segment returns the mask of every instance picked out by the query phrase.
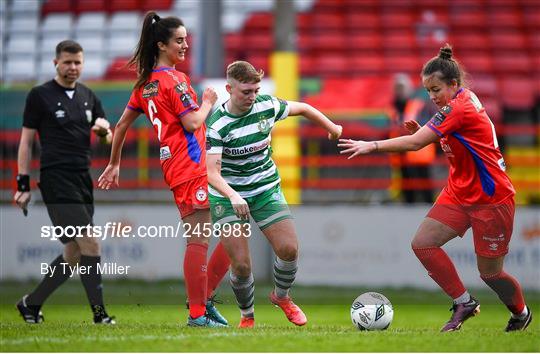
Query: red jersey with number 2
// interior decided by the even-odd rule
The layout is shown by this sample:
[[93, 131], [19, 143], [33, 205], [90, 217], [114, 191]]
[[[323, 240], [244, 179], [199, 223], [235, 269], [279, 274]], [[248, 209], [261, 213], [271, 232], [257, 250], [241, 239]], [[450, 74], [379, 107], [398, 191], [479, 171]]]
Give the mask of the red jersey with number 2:
[[188, 76], [170, 67], [158, 67], [152, 71], [150, 78], [145, 84], [132, 92], [127, 108], [145, 114], [152, 124], [160, 142], [160, 160], [165, 180], [171, 189], [186, 181], [206, 175], [206, 165], [205, 144], [206, 126], [204, 125], [192, 133], [188, 132], [182, 124], [183, 117], [188, 113], [199, 109], [196, 94], [191, 86]]
[[470, 90], [462, 88], [450, 102], [439, 110], [427, 124], [440, 138], [440, 144], [450, 163], [450, 168], [448, 184], [445, 188], [448, 193], [463, 205], [484, 205], [497, 204], [514, 195], [515, 191], [510, 180], [505, 171], [505, 163], [499, 148], [494, 126], [476, 95]]

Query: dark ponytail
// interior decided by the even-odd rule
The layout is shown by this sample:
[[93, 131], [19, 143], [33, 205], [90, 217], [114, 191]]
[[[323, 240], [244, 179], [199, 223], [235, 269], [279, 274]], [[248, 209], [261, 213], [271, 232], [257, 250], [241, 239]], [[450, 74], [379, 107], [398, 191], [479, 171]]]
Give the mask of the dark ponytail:
[[133, 55], [128, 62], [128, 66], [135, 66], [137, 71], [138, 79], [134, 88], [138, 88], [148, 81], [151, 73], [156, 64], [159, 54], [157, 43], [160, 42], [167, 44], [174, 32], [179, 27], [184, 26], [183, 22], [178, 17], [172, 17], [160, 18], [156, 12], [150, 11], [145, 15], [139, 41]]
[[453, 52], [452, 48], [448, 43], [444, 47], [440, 48], [439, 54], [428, 61], [424, 66], [422, 70], [422, 76], [429, 76], [435, 73], [439, 72], [439, 79], [449, 85], [451, 85], [454, 79], [460, 87], [465, 85], [465, 80], [466, 74], [457, 60], [453, 58]]

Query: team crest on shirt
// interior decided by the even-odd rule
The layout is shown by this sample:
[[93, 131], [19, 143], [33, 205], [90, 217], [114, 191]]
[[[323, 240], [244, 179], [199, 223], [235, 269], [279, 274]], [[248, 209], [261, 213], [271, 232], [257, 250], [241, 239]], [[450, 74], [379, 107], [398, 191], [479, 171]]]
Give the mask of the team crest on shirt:
[[223, 206], [219, 204], [217, 204], [214, 208], [214, 213], [217, 217], [221, 217], [224, 213], [225, 210]]
[[195, 192], [195, 196], [196, 198], [199, 202], [203, 202], [207, 200], [207, 194], [206, 190], [202, 187], [201, 187]]
[[261, 133], [268, 133], [268, 132], [270, 129], [270, 124], [268, 120], [263, 118], [261, 119], [260, 119], [257, 125], [258, 129]]
[[448, 105], [443, 106], [440, 110], [444, 115], [448, 115], [452, 110], [452, 107]]
[[160, 148], [160, 160], [162, 161], [168, 159], [172, 156], [170, 150], [171, 149], [167, 146], [164, 146]]
[[158, 95], [158, 89], [159, 81], [157, 80], [150, 82], [144, 86], [142, 93], [142, 97], [144, 98], [148, 98], [153, 97]]

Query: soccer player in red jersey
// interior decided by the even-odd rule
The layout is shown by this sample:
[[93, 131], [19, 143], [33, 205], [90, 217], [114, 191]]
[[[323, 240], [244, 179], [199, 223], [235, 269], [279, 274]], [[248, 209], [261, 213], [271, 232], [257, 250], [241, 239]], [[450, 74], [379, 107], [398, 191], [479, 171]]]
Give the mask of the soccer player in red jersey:
[[459, 330], [464, 321], [479, 312], [480, 304], [466, 290], [452, 262], [441, 246], [458, 236], [462, 237], [468, 228], [472, 227], [478, 268], [483, 281], [494, 290], [512, 314], [505, 331], [524, 330], [532, 320], [531, 310], [526, 306], [520, 284], [515, 278], [503, 270], [503, 264], [512, 232], [515, 207], [514, 198], [515, 191], [509, 178], [505, 172], [505, 163], [499, 148], [494, 127], [481, 103], [474, 93], [463, 86], [463, 72], [457, 61], [452, 58], [452, 48], [447, 44], [438, 54], [423, 66], [421, 81], [439, 110], [423, 128], [414, 121], [404, 123], [411, 135], [377, 141], [357, 141], [341, 138], [339, 146], [343, 148], [342, 154], [352, 153], [349, 157], [376, 152], [401, 152], [418, 150], [438, 140], [450, 163], [448, 182], [417, 231], [412, 243], [412, 249], [431, 277], [453, 300], [453, 315], [441, 330], [445, 332]]
[[187, 48], [187, 32], [181, 20], [175, 17], [160, 18], [155, 12], [148, 12], [145, 16], [139, 43], [129, 63], [138, 67], [138, 78], [128, 104], [115, 128], [117, 138], [113, 139], [110, 161], [103, 174], [99, 177], [98, 186], [103, 189], [108, 189], [114, 185], [118, 185], [121, 153], [127, 130], [140, 114], [144, 113], [152, 123], [160, 144], [160, 160], [165, 180], [172, 191], [184, 225], [190, 225], [186, 229], [188, 238], [184, 261], [184, 272], [189, 305], [188, 326], [217, 327], [227, 325], [227, 321], [215, 308], [212, 293], [228, 270], [230, 262], [223, 246], [219, 243], [207, 265], [208, 233], [203, 230], [212, 230], [211, 219], [209, 209], [205, 146], [206, 133], [205, 120], [217, 98], [215, 91], [208, 87], [203, 94], [201, 107], [197, 103], [197, 96], [190, 84], [189, 76], [175, 70], [174, 65], [184, 60]]

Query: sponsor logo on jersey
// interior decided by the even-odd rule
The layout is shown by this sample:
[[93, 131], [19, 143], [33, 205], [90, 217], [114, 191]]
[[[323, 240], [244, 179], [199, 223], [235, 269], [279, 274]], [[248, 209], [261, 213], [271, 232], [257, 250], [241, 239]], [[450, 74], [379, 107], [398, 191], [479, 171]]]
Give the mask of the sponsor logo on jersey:
[[190, 107], [195, 104], [193, 102], [193, 101], [191, 97], [188, 93], [183, 93], [180, 97], [181, 102], [185, 109], [186, 108]]
[[158, 95], [158, 89], [159, 81], [157, 80], [155, 81], [150, 82], [144, 86], [142, 93], [142, 97], [144, 98], [148, 98], [153, 97]]
[[268, 140], [264, 140], [262, 143], [248, 147], [236, 148], [224, 148], [224, 150], [225, 154], [235, 156], [248, 154], [263, 150], [268, 147]]
[[171, 158], [172, 154], [171, 156], [170, 148], [168, 146], [164, 146], [160, 148], [160, 160], [162, 161]]
[[446, 116], [440, 111], [436, 113], [434, 113], [436, 114], [432, 117], [431, 122], [434, 126], [440, 126], [446, 118]]
[[489, 245], [489, 249], [492, 251], [496, 251], [498, 248], [498, 244], [494, 243], [492, 243]]
[[91, 110], [85, 110], [85, 112], [88, 123], [91, 123], [92, 119], [92, 114]]
[[201, 187], [195, 192], [195, 196], [196, 198], [199, 202], [203, 202], [207, 200], [207, 194], [206, 190], [202, 187]]
[[64, 118], [65, 116], [65, 111], [61, 110], [57, 110], [55, 113], [56, 118]]

